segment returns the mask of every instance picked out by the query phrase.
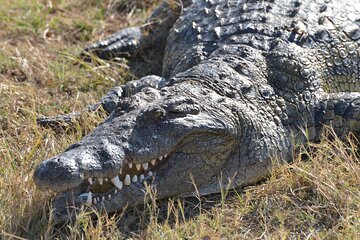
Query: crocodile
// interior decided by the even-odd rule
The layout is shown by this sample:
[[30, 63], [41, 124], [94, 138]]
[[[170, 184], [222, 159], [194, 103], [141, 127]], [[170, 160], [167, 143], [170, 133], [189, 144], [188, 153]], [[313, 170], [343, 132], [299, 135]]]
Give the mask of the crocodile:
[[[185, 0], [180, 2], [164, 0], [142, 26], [126, 28], [86, 48], [87, 52], [105, 59], [120, 57], [138, 58], [155, 49], [155, 57], [162, 62], [162, 71], [156, 75], [148, 75], [114, 88], [100, 100], [96, 107], [102, 108], [110, 115], [79, 142], [72, 145], [62, 153], [40, 163], [34, 173], [34, 181], [39, 189], [55, 191], [57, 195], [53, 201], [56, 219], [64, 221], [72, 216], [76, 209], [86, 207], [113, 212], [143, 203], [148, 189], [155, 190], [157, 200], [175, 196], [207, 195], [220, 192], [223, 186], [242, 187], [253, 184], [266, 177], [274, 166], [274, 158], [286, 163], [292, 160], [296, 145], [318, 140], [325, 125], [331, 125], [337, 134], [342, 135], [352, 132], [356, 135], [360, 130], [360, 56], [360, 4], [359, 0], [285, 0]], [[39, 124], [46, 125], [70, 121], [77, 113], [73, 114], [39, 119]]]

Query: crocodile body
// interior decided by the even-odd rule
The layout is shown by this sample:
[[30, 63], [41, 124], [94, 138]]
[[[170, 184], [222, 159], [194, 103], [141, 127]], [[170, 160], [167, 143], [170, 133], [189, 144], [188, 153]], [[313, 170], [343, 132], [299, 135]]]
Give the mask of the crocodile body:
[[359, 132], [360, 86], [359, 64], [360, 56], [360, 2], [341, 0], [276, 0], [262, 1], [240, 0], [192, 0], [180, 4], [164, 2], [149, 19], [147, 27], [129, 28], [91, 46], [87, 50], [104, 58], [120, 56], [125, 52], [134, 57], [141, 50], [157, 47], [163, 64], [161, 77], [151, 75], [113, 89], [100, 102], [110, 116], [90, 134], [61, 154], [42, 162], [35, 171], [34, 179], [39, 188], [61, 192], [54, 202], [58, 219], [67, 219], [69, 211], [64, 209], [85, 204], [112, 212], [129, 205], [141, 204], [144, 200], [144, 186], [149, 185], [156, 188], [157, 197], [183, 196], [195, 194], [194, 184], [201, 195], [219, 192], [221, 186], [239, 187], [255, 183], [268, 174], [274, 158], [291, 161], [294, 145], [318, 138], [324, 124], [331, 124], [337, 133]]

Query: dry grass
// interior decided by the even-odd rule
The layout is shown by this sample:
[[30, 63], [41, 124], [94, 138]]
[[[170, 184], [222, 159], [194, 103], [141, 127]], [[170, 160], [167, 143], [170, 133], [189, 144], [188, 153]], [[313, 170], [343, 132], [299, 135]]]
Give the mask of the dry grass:
[[[88, 214], [84, 213], [72, 224], [60, 227], [51, 225], [50, 203], [51, 195], [37, 191], [31, 179], [34, 168], [40, 161], [58, 153], [90, 131], [102, 118], [88, 115], [82, 127], [78, 126], [77, 131], [66, 134], [40, 129], [36, 124], [36, 117], [43, 115], [49, 116], [83, 109], [88, 103], [93, 103], [105, 92], [113, 86], [134, 77], [126, 68], [126, 62], [116, 62], [98, 61], [94, 64], [85, 63], [77, 57], [82, 46], [122, 27], [138, 24], [148, 13], [140, 7], [149, 6], [142, 1], [124, 1], [126, 7], [119, 7], [119, 1], [74, 0], [32, 1], [11, 0], [0, 2], [0, 187], [0, 239], [50, 239], [54, 238], [75, 239], [116, 239], [126, 237], [142, 239], [225, 239], [229, 238], [248, 239], [260, 238], [267, 239], [360, 239], [360, 165], [356, 140], [341, 141], [336, 138], [330, 141], [325, 138], [319, 144], [312, 144], [294, 159], [293, 164], [278, 167], [264, 183], [239, 191], [225, 191], [221, 194], [204, 197], [166, 200], [158, 202], [154, 201], [153, 193], [149, 192], [150, 202], [142, 206], [109, 216], [100, 213], [97, 221], [91, 220]], [[129, 13], [116, 14], [116, 8]], [[308, 157], [306, 162], [300, 160], [305, 153]]]

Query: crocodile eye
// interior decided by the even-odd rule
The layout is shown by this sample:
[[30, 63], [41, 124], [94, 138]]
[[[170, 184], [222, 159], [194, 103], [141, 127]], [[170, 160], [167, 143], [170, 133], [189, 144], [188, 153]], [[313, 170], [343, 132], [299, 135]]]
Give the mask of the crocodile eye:
[[163, 117], [164, 115], [165, 117], [165, 113], [164, 110], [160, 109], [155, 109], [153, 115], [154, 113], [154, 117], [159, 119]]

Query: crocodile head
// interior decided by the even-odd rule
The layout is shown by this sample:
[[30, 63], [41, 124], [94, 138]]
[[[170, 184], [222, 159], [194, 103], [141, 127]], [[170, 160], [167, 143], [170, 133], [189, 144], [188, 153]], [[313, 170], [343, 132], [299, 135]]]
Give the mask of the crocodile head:
[[53, 202], [57, 220], [62, 221], [68, 218], [69, 210], [89, 205], [98, 209], [105, 208], [107, 212], [112, 212], [127, 206], [132, 206], [144, 202], [145, 185], [156, 188], [156, 198], [163, 198], [171, 196], [190, 195], [195, 193], [194, 184], [202, 195], [220, 191], [219, 177], [227, 167], [229, 157], [235, 149], [236, 139], [239, 135], [237, 124], [232, 110], [226, 107], [224, 103], [227, 99], [210, 90], [196, 86], [196, 84], [187, 81], [182, 84], [166, 87], [161, 90], [156, 90], [148, 88], [122, 101], [111, 115], [90, 134], [86, 136], [79, 142], [71, 146], [64, 152], [50, 159], [44, 161], [35, 169], [34, 180], [39, 189], [56, 191], [58, 195]]

